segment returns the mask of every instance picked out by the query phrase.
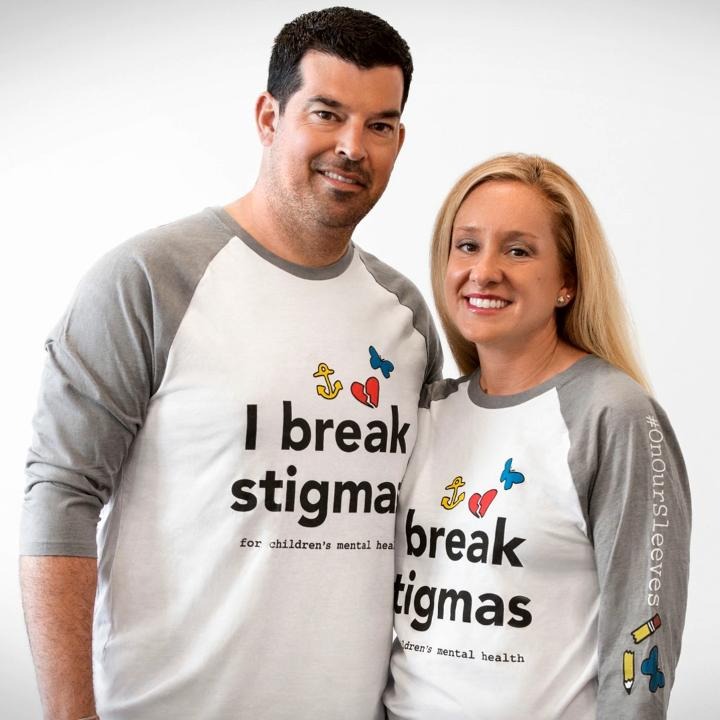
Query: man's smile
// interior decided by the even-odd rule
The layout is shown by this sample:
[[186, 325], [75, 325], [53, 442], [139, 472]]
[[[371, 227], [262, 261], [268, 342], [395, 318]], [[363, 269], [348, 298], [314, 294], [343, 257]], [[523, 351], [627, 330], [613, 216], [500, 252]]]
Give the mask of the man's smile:
[[326, 167], [312, 167], [316, 172], [321, 175], [335, 188], [339, 188], [345, 191], [355, 191], [368, 188], [370, 183], [367, 173], [359, 171], [353, 171], [333, 166]]

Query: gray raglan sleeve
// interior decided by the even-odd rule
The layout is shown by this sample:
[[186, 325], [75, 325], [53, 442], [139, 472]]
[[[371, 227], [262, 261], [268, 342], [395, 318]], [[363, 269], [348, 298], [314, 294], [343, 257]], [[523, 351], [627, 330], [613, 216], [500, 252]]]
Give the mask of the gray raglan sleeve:
[[424, 385], [442, 379], [443, 357], [442, 346], [430, 311], [422, 295], [416, 286], [406, 277], [364, 250], [357, 248], [362, 261], [377, 283], [396, 296], [399, 302], [412, 312], [413, 326], [423, 337], [425, 341], [427, 354], [426, 372], [423, 381]]
[[439, 337], [436, 328], [429, 310], [423, 300], [424, 310], [426, 314], [425, 320], [426, 326], [423, 334], [425, 335], [428, 354], [428, 361], [424, 383], [433, 383], [442, 379], [443, 361], [443, 352]]
[[81, 282], [67, 311], [46, 342], [46, 359], [36, 413], [33, 422], [33, 438], [26, 465], [26, 484], [21, 527], [21, 554], [94, 556], [96, 552], [95, 532], [101, 508], [107, 503], [119, 479], [122, 466], [133, 438], [142, 424], [153, 385], [153, 326], [150, 288], [140, 263], [121, 248], [104, 257]]
[[586, 465], [587, 487], [578, 489], [586, 508], [589, 534], [594, 546], [600, 589], [598, 632], [599, 687], [597, 720], [658, 720], [665, 717], [680, 651], [685, 616], [688, 580], [691, 509], [689, 488], [685, 465], [674, 433], [662, 408], [628, 379], [620, 375], [620, 385], [603, 394], [601, 412], [588, 411], [585, 417], [576, 420], [586, 431], [577, 434], [576, 467]]
[[28, 555], [96, 556], [96, 528], [101, 510], [120, 483], [124, 463], [133, 440], [143, 424], [151, 397], [161, 383], [171, 342], [197, 284], [211, 259], [228, 239], [228, 233], [208, 210], [201, 214], [149, 232], [115, 249], [99, 261], [81, 282], [68, 309], [46, 343], [46, 359], [33, 426], [33, 437], [26, 464], [26, 486], [21, 519], [20, 554]]

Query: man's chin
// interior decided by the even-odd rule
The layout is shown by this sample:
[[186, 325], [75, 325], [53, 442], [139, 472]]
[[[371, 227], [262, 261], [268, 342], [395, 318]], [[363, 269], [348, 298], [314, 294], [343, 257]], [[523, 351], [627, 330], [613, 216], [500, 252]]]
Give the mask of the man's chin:
[[360, 203], [352, 202], [353, 198], [347, 198], [346, 193], [344, 198], [337, 198], [334, 203], [322, 206], [317, 208], [317, 218], [320, 223], [326, 227], [341, 228], [354, 227], [367, 215], [377, 201]]
[[328, 228], [340, 229], [343, 228], [354, 228], [368, 213], [369, 209], [360, 212], [350, 213], [351, 212], [339, 213], [318, 213], [317, 218], [318, 223]]

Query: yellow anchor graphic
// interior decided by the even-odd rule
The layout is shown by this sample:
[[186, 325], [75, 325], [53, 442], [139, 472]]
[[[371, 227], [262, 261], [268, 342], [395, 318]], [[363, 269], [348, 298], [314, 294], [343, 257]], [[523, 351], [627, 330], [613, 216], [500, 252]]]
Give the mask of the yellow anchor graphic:
[[453, 480], [445, 489], [453, 491], [451, 497], [444, 496], [441, 500], [441, 506], [447, 510], [451, 510], [463, 501], [465, 497], [465, 492], [461, 492], [458, 496], [458, 489], [465, 486], [462, 476], [456, 476]]
[[326, 399], [331, 399], [335, 398], [343, 387], [341, 381], [335, 381], [331, 383], [329, 376], [334, 374], [334, 370], [329, 367], [326, 363], [320, 363], [317, 370], [313, 375], [313, 377], [318, 378], [322, 377], [325, 381], [326, 386], [320, 385], [316, 385], [316, 390], [318, 395]]

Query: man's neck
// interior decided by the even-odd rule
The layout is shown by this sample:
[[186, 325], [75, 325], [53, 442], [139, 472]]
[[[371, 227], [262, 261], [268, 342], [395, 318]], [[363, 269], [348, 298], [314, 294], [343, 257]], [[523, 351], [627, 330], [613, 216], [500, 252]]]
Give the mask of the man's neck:
[[280, 213], [276, 212], [263, 193], [256, 186], [248, 194], [229, 204], [224, 208], [254, 239], [275, 255], [294, 264], [310, 267], [325, 267], [336, 262], [346, 253], [352, 232], [352, 228], [323, 228], [322, 226], [306, 227], [299, 223], [290, 221]]

